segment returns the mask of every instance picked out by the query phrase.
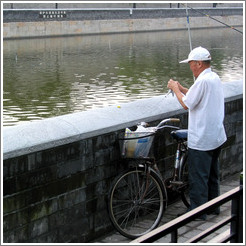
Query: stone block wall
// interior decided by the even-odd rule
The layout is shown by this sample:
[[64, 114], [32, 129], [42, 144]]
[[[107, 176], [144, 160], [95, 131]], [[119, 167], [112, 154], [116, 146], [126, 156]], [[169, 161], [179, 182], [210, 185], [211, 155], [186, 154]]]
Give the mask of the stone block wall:
[[[160, 31], [187, 29], [186, 8], [134, 8], [116, 8], [80, 9], [42, 9], [9, 9], [3, 10], [3, 39], [29, 38], [80, 35], [107, 34], [133, 32]], [[243, 8], [238, 7], [228, 8], [213, 8], [193, 9], [189, 9], [190, 25], [190, 29], [199, 28], [210, 28], [225, 27], [222, 23], [229, 23], [234, 27], [243, 27]], [[212, 16], [220, 21], [220, 23], [210, 19], [208, 16]]]
[[242, 163], [243, 159], [243, 126], [244, 122], [242, 117], [243, 115], [242, 111], [238, 111], [239, 107], [243, 110], [243, 99], [236, 99], [228, 103], [228, 101], [225, 105], [225, 112], [226, 116], [224, 122], [225, 127], [227, 135], [227, 142], [225, 143], [221, 152], [221, 165], [222, 167], [221, 172], [222, 178], [228, 176], [233, 170], [240, 171], [236, 164], [237, 163]]
[[4, 182], [4, 242], [31, 242], [35, 243], [48, 242], [58, 243], [67, 242], [85, 242], [101, 232], [110, 228], [105, 202], [106, 195], [112, 178], [117, 172], [119, 155], [115, 147], [116, 133], [112, 133], [106, 135], [84, 140], [66, 145], [6, 160], [4, 166], [5, 177]]

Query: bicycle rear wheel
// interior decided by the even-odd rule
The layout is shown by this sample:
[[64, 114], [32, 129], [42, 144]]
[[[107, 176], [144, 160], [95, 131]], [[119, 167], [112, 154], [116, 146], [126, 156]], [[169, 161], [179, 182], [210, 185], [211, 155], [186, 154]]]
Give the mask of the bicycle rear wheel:
[[190, 206], [189, 190], [188, 173], [188, 162], [187, 153], [186, 153], [181, 156], [180, 170], [179, 175], [179, 180], [183, 182], [182, 188], [180, 189], [181, 193], [181, 198], [186, 207], [189, 208]]
[[123, 235], [131, 239], [134, 239], [142, 235], [143, 235], [157, 227], [161, 219], [166, 206], [167, 199], [165, 189], [159, 176], [152, 170], [149, 173], [142, 168], [130, 168], [118, 177], [113, 184], [108, 197], [108, 209], [110, 218], [115, 228]]

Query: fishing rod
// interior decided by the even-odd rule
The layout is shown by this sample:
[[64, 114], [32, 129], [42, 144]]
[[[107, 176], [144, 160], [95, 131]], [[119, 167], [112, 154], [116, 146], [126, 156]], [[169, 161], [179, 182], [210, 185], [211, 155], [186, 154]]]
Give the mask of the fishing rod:
[[[189, 17], [187, 3], [186, 4], [186, 10], [187, 24], [189, 39], [190, 51], [192, 51], [192, 46], [191, 37], [190, 26]], [[168, 92], [166, 95], [167, 96], [171, 93], [173, 97], [174, 95], [174, 93], [170, 88]], [[193, 75], [193, 79], [195, 82], [195, 78]]]
[[[187, 7], [195, 11], [196, 12], [197, 12], [207, 17], [208, 17], [213, 20], [219, 22], [219, 23], [224, 25], [242, 34], [243, 34], [243, 32], [239, 30], [234, 27], [227, 24], [221, 21], [220, 21], [217, 19], [207, 14], [203, 13], [203, 12], [193, 8], [189, 6], [188, 7], [186, 3], [186, 10], [187, 8]], [[181, 3], [183, 6], [185, 5]]]
[[186, 10], [187, 24], [189, 37], [190, 51], [192, 51], [191, 35], [190, 30], [190, 26], [189, 17], [187, 3], [186, 4]]
[[[211, 17], [211, 16], [189, 6], [188, 6], [187, 2], [186, 4], [181, 3], [181, 5], [185, 6], [186, 10], [187, 25], [189, 38], [190, 52], [192, 49], [191, 35], [190, 28], [190, 23], [189, 19], [188, 8], [190, 8], [190, 9], [195, 11], [203, 15], [224, 25], [242, 34], [243, 34], [243, 32], [223, 22], [216, 19], [217, 18]], [[173, 97], [174, 95], [174, 93], [170, 88], [168, 92], [166, 95], [167, 97], [171, 92]], [[193, 76], [194, 81], [195, 81], [195, 77]]]
[[[188, 6], [186, 2], [186, 10], [187, 24], [189, 38], [190, 50], [191, 52], [192, 50], [192, 43], [191, 39], [190, 24], [188, 10]], [[195, 78], [193, 74], [193, 79], [195, 83]]]

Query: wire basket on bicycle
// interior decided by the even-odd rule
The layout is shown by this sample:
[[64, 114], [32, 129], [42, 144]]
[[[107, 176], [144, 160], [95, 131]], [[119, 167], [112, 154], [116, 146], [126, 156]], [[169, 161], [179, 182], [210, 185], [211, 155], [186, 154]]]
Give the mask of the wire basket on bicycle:
[[145, 132], [135, 131], [131, 131], [128, 129], [126, 129], [125, 133], [120, 134], [119, 139], [121, 157], [124, 158], [143, 158], [148, 157], [155, 133], [155, 131], [152, 127], [149, 131], [147, 127]]

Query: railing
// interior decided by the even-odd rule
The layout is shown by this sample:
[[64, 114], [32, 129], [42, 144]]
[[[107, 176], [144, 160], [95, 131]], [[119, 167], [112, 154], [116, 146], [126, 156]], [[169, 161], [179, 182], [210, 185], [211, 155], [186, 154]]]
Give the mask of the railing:
[[213, 240], [213, 242], [220, 243], [224, 243], [229, 241], [232, 243], [242, 243], [243, 241], [243, 192], [242, 177], [241, 177], [239, 186], [216, 198], [197, 208], [167, 223], [144, 235], [130, 242], [133, 243], [151, 243], [167, 235], [167, 234], [171, 234], [171, 243], [178, 243], [178, 229], [183, 226], [204, 214], [229, 201], [232, 201], [231, 208], [231, 215], [227, 217], [201, 233], [190, 239], [186, 243], [195, 243], [201, 240], [216, 231], [220, 228], [230, 223], [230, 229], [219, 235], [216, 240]]

